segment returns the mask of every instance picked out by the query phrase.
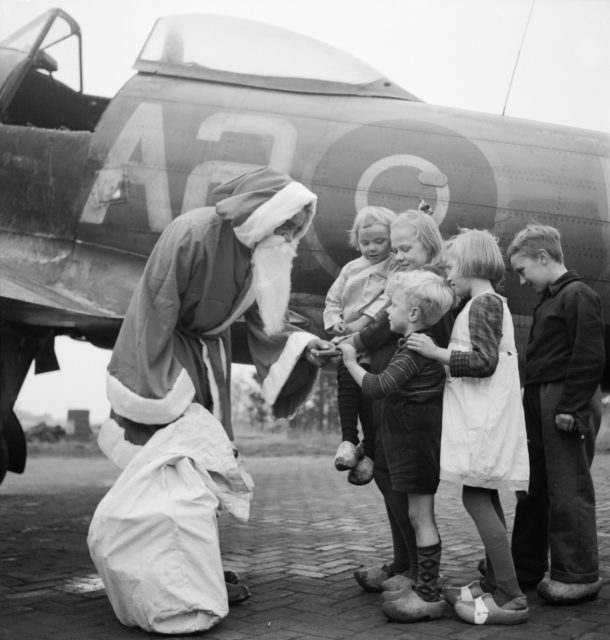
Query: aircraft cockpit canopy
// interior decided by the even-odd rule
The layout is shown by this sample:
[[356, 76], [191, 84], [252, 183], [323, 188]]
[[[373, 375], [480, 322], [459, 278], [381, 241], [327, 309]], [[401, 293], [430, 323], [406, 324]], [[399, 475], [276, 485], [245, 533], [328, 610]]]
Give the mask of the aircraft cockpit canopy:
[[110, 99], [84, 94], [83, 87], [82, 43], [80, 27], [70, 15], [58, 8], [53, 8], [36, 18], [0, 42], [0, 122], [11, 125], [78, 131], [93, 131]]
[[263, 23], [226, 16], [203, 14], [163, 17], [157, 21], [138, 58], [135, 68], [139, 71], [289, 91], [387, 97], [420, 101], [416, 97], [390, 81], [377, 70], [351, 55], [332, 46], [301, 34]]

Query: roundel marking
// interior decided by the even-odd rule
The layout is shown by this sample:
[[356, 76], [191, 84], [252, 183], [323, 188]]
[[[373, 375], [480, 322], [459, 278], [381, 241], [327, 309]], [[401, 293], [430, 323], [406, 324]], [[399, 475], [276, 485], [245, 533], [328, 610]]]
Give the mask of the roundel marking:
[[347, 245], [347, 233], [359, 208], [368, 205], [384, 206], [397, 212], [417, 208], [422, 198], [430, 205], [444, 237], [453, 235], [460, 226], [493, 229], [497, 205], [497, 188], [493, 170], [488, 159], [473, 141], [444, 126], [412, 119], [382, 120], [356, 127], [345, 134], [328, 147], [318, 162], [311, 178], [312, 189], [318, 195], [317, 214], [307, 236], [319, 264], [331, 277], [336, 277], [337, 269], [358, 255]]
[[358, 211], [369, 204], [368, 199], [369, 192], [376, 177], [389, 168], [402, 166], [415, 168], [421, 171], [418, 176], [420, 183], [436, 187], [436, 203], [434, 207], [433, 218], [439, 227], [444, 219], [448, 209], [450, 196], [449, 189], [445, 179], [445, 185], [437, 186], [425, 175], [422, 180], [422, 173], [434, 175], [443, 175], [435, 165], [424, 158], [407, 154], [398, 154], [386, 157], [376, 162], [367, 169], [359, 180], [355, 197], [355, 210]]

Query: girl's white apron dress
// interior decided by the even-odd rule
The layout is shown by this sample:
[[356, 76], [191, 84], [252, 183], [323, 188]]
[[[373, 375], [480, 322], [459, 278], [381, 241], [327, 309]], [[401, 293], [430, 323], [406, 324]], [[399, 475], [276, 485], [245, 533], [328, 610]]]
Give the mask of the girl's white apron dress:
[[[504, 298], [498, 295], [503, 304], [503, 322], [498, 365], [492, 376], [483, 378], [461, 377], [451, 377], [448, 370], [443, 399], [443, 420], [441, 444], [440, 479], [470, 486], [494, 489], [527, 490], [529, 479], [529, 464], [516, 349], [514, 341], [514, 331], [511, 314]], [[469, 329], [469, 311], [475, 295], [466, 305], [455, 321], [449, 346], [449, 350], [472, 351]]]

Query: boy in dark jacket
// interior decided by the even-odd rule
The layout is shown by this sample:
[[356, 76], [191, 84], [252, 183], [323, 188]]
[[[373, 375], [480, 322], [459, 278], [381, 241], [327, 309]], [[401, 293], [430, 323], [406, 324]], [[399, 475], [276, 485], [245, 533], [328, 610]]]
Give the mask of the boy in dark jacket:
[[[530, 463], [530, 483], [528, 492], [518, 496], [512, 539], [512, 549], [517, 575], [522, 584], [537, 584], [538, 595], [551, 604], [568, 604], [596, 598], [602, 585], [598, 572], [595, 495], [590, 469], [601, 419], [601, 400], [600, 383], [605, 364], [603, 319], [600, 301], [596, 293], [581, 281], [577, 273], [565, 268], [559, 232], [553, 227], [531, 224], [515, 236], [507, 251], [508, 258], [521, 283], [531, 287], [543, 296], [534, 311], [526, 355], [523, 399], [526, 422]], [[544, 578], [550, 551], [550, 577]]]

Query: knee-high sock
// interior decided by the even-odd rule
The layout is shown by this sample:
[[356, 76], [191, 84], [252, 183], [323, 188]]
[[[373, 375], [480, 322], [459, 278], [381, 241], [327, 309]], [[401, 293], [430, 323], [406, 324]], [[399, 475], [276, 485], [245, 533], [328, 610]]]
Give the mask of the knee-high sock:
[[441, 554], [441, 542], [436, 544], [426, 547], [417, 547], [417, 555], [418, 573], [416, 587], [416, 591], [423, 600], [430, 602], [438, 601], [440, 599], [437, 586]]

